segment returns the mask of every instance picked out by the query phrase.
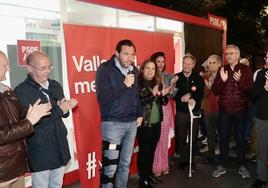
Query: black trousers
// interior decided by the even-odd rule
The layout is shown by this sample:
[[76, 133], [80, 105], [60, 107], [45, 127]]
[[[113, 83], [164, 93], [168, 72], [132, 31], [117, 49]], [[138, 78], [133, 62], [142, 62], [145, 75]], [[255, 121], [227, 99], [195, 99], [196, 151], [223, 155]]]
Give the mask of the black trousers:
[[230, 131], [232, 126], [234, 126], [234, 131], [236, 139], [237, 147], [237, 157], [239, 165], [243, 165], [245, 161], [245, 141], [244, 137], [245, 123], [245, 111], [244, 111], [233, 113], [219, 112], [219, 136], [220, 156], [220, 165], [225, 166], [228, 158], [229, 149]]
[[218, 112], [215, 112], [208, 114], [204, 116], [206, 127], [207, 133], [208, 151], [208, 158], [212, 160], [216, 159], [215, 158], [215, 150], [217, 142], [217, 133], [219, 125], [218, 114]]
[[[180, 156], [180, 162], [184, 163], [189, 161], [189, 144], [190, 142], [189, 141], [187, 145], [186, 139], [187, 141], [187, 135], [188, 133], [190, 138], [190, 114], [178, 112], [176, 112], [175, 132], [176, 149], [177, 150]], [[193, 135], [192, 156], [193, 161], [197, 150], [197, 142], [199, 127], [200, 122], [200, 118], [197, 118], [193, 120]]]
[[137, 135], [139, 145], [138, 162], [138, 167], [139, 173], [141, 180], [145, 180], [146, 179], [150, 176], [152, 175], [152, 170], [154, 158], [154, 155], [158, 141], [159, 141], [161, 130], [161, 122], [152, 125], [152, 127], [142, 127], [138, 128]]

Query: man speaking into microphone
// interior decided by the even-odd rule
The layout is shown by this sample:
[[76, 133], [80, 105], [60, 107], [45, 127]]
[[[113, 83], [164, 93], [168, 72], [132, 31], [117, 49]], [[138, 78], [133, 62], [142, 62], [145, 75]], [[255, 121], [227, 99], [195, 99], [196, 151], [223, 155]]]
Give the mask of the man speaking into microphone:
[[96, 75], [96, 92], [98, 101], [100, 106], [101, 116], [102, 140], [102, 161], [101, 184], [101, 188], [110, 188], [115, 187], [126, 188], [128, 179], [130, 163], [137, 129], [137, 127], [141, 125], [142, 119], [142, 111], [139, 99], [139, 90], [137, 80], [137, 68], [133, 65], [136, 49], [132, 41], [126, 39], [118, 42], [116, 46], [115, 55], [112, 56], [111, 59], [101, 65], [98, 69]]

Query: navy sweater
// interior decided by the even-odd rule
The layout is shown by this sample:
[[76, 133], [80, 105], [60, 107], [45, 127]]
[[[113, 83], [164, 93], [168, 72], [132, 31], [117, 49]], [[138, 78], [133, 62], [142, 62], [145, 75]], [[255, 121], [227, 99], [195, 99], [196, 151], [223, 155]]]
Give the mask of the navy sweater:
[[[138, 117], [142, 116], [142, 112], [141, 105], [139, 99], [139, 90], [138, 86], [137, 77], [135, 75], [135, 82], [133, 86], [129, 88], [125, 87], [127, 86], [123, 83], [125, 76], [121, 72], [116, 66], [114, 58], [111, 58], [110, 60], [100, 65], [97, 71], [96, 76], [96, 92], [98, 101], [100, 105], [101, 117], [102, 121], [127, 122], [134, 121]], [[138, 70], [135, 68], [133, 72], [136, 75]]]

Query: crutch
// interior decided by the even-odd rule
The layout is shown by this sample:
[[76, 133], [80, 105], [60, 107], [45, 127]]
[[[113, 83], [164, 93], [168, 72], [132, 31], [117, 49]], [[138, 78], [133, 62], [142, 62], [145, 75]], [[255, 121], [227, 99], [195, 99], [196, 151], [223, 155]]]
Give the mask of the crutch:
[[193, 110], [195, 106], [195, 102], [194, 100], [192, 104], [188, 102], [188, 106], [190, 114], [190, 150], [189, 165], [189, 177], [192, 177], [192, 143], [193, 141], [192, 142], [193, 132], [193, 120], [196, 118], [200, 118], [201, 116], [201, 114], [197, 116], [194, 116], [192, 110]]

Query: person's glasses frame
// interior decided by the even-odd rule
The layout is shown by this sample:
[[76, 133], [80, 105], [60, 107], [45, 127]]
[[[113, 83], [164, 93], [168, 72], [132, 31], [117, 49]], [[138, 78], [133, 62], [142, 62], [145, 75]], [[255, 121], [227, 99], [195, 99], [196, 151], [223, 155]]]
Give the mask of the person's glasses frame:
[[42, 72], [47, 71], [45, 70], [50, 70], [50, 71], [55, 67], [52, 65], [41, 67], [37, 67], [30, 64], [27, 64], [30, 66]]
[[226, 57], [228, 55], [233, 55], [239, 53], [237, 52], [231, 52], [229, 53], [225, 53]]

